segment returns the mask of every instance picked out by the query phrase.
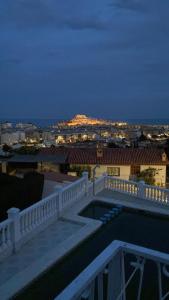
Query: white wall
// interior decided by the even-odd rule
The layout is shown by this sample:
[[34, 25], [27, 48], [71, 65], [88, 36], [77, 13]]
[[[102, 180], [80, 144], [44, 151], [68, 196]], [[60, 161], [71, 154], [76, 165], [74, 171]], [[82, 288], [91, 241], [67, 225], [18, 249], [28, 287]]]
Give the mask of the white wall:
[[42, 162], [42, 166], [41, 168], [41, 163], [38, 163], [38, 170], [41, 171], [50, 171], [59, 173], [60, 172], [60, 168], [59, 165], [49, 162]]
[[[107, 172], [107, 167], [116, 167], [120, 168], [120, 176], [118, 176], [118, 178], [125, 179], [125, 180], [129, 180], [130, 172], [130, 166], [114, 165], [100, 165], [100, 168], [97, 168], [96, 171], [96, 177], [98, 177], [102, 175], [102, 174]], [[90, 165], [90, 166], [93, 170], [94, 166], [94, 165]]]
[[[96, 169], [96, 177], [98, 177], [107, 172], [107, 167], [119, 167], [120, 169], [120, 176], [117, 177], [126, 180], [130, 180], [131, 166], [129, 165], [100, 165], [100, 167]], [[149, 168], [153, 168], [157, 170], [158, 172], [159, 173], [155, 175], [155, 181], [156, 185], [165, 186], [166, 184], [166, 166], [162, 165], [141, 165], [140, 167], [140, 171], [142, 171]], [[96, 165], [94, 165], [89, 165], [91, 168], [92, 171], [95, 166]], [[71, 165], [72, 167], [74, 166], [72, 165]]]

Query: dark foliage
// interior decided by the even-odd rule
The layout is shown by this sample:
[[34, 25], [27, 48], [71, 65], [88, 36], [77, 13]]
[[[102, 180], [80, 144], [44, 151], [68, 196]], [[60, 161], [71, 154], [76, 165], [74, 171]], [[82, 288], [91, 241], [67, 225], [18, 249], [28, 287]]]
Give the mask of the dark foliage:
[[9, 208], [14, 207], [20, 208], [21, 210], [27, 207], [40, 200], [42, 196], [43, 187], [44, 181], [44, 176], [35, 172], [31, 172], [26, 174], [23, 179], [12, 176], [11, 176], [4, 174], [0, 174], [0, 220], [6, 219], [7, 217], [7, 213], [6, 213]]
[[37, 148], [32, 146], [33, 147], [26, 146], [22, 146], [22, 147], [16, 150], [15, 149], [15, 153], [19, 154], [23, 154], [23, 155], [27, 154], [34, 155], [38, 153], [39, 151]]

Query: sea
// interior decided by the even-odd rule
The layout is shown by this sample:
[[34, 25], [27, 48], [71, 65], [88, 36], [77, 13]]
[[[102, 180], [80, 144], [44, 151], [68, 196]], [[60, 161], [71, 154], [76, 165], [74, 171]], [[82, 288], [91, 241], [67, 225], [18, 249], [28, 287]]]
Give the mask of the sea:
[[[32, 118], [20, 118], [22, 119], [16, 118], [18, 119], [10, 118], [0, 118], [0, 123], [7, 122], [11, 122], [14, 126], [18, 123], [20, 122], [23, 123], [30, 123], [34, 124], [39, 127], [43, 128], [45, 127], [49, 127], [58, 123], [59, 122], [67, 120], [69, 120], [69, 118], [61, 119], [55, 118], [57, 119], [50, 118], [52, 119], [42, 119], [36, 118], [38, 119]], [[137, 125], [143, 124], [148, 125], [169, 125], [169, 119], [113, 119], [110, 121], [115, 122], [126, 122], [132, 125], [136, 124]], [[106, 120], [108, 119], [106, 118], [104, 119]], [[105, 118], [101, 118], [103, 119]]]

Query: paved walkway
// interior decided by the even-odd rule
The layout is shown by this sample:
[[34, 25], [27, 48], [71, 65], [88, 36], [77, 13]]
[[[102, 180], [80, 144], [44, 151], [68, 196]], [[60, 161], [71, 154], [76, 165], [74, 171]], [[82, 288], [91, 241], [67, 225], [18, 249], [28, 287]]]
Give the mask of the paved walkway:
[[58, 220], [40, 233], [34, 238], [28, 242], [21, 248], [19, 252], [8, 257], [2, 262], [0, 264], [0, 300], [7, 299], [11, 295], [18, 290], [18, 287], [24, 286], [26, 282], [29, 282], [30, 278], [35, 278], [38, 274], [38, 273], [43, 271], [55, 260], [62, 254], [63, 257], [64, 251], [64, 246], [66, 247], [65, 241], [71, 241], [71, 239], [84, 225], [71, 222], [72, 221], [66, 221]]

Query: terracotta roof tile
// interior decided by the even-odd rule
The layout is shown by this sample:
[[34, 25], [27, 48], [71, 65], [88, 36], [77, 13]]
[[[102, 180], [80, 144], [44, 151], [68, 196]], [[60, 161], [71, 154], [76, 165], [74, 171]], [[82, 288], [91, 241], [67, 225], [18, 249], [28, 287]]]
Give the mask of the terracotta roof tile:
[[168, 164], [168, 160], [166, 161], [162, 161], [162, 153], [165, 152], [158, 149], [140, 149], [136, 148], [132, 149], [130, 148], [126, 149], [118, 148], [110, 149], [112, 148], [103, 148], [103, 155], [101, 158], [97, 158], [96, 149], [76, 148], [70, 148], [60, 149], [56, 148], [54, 149], [48, 148], [43, 149], [43, 153], [50, 154], [55, 154], [62, 153], [67, 154], [67, 162], [70, 164], [97, 164], [124, 165], [139, 164], [137, 165], [146, 164], [152, 165], [155, 164], [160, 165], [164, 165]]

